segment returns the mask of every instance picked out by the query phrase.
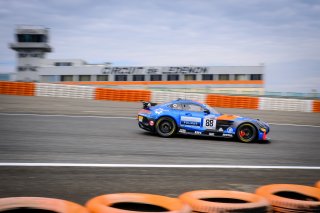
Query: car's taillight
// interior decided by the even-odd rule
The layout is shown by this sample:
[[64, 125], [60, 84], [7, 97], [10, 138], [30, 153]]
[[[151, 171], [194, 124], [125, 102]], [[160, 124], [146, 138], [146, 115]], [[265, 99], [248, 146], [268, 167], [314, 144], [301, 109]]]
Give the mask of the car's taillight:
[[139, 114], [151, 114], [151, 111], [150, 110], [142, 109], [139, 111]]

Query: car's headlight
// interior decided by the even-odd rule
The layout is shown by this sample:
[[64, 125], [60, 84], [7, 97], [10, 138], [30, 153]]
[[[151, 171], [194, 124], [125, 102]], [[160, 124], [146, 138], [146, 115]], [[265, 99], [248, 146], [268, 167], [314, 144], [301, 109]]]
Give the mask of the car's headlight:
[[259, 120], [257, 120], [257, 124], [258, 124], [260, 128], [265, 128], [265, 126], [263, 122]]
[[266, 128], [261, 128], [259, 129], [263, 132], [266, 132], [267, 131]]

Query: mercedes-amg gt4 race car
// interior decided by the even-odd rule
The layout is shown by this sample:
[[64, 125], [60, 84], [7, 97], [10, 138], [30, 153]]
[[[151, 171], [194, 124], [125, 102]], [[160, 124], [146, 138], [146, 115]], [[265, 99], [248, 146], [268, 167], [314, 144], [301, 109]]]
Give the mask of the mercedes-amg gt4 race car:
[[143, 102], [143, 109], [140, 110], [138, 114], [138, 121], [139, 127], [147, 131], [156, 132], [159, 136], [166, 137], [171, 137], [178, 133], [182, 134], [203, 135], [227, 138], [235, 138], [242, 142], [248, 143], [256, 141], [268, 141], [267, 135], [270, 131], [270, 127], [267, 123], [257, 119], [248, 118], [235, 115], [222, 114], [218, 112], [213, 108], [207, 105], [199, 103], [195, 101], [178, 99], [164, 104], [158, 105], [148, 102]]

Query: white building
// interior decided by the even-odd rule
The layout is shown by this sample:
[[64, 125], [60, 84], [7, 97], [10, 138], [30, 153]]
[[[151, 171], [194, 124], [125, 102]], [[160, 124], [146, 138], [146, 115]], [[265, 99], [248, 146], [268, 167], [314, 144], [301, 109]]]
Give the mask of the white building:
[[[49, 29], [37, 26], [18, 26], [15, 33], [15, 42], [10, 44], [11, 49], [15, 50], [17, 53], [16, 81], [23, 81], [46, 82], [54, 82], [71, 81], [75, 82], [82, 81], [169, 81], [190, 81], [190, 85], [194, 81], [212, 81], [212, 85], [221, 80], [234, 81], [239, 79], [239, 84], [230, 84], [231, 87], [237, 87], [263, 88], [263, 76], [264, 66], [197, 66], [172, 67], [166, 66], [147, 66], [134, 67], [130, 66], [120, 67], [116, 67], [112, 66], [108, 63], [104, 64], [88, 64], [84, 61], [80, 59], [47, 59], [46, 54], [52, 51], [49, 41]], [[260, 83], [243, 85], [240, 80], [253, 80]], [[219, 84], [220, 87], [224, 85]]]

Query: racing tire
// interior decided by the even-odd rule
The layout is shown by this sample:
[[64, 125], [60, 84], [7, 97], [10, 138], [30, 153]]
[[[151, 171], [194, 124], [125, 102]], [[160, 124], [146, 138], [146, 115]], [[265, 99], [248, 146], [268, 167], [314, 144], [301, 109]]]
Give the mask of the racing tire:
[[100, 213], [104, 212], [113, 213], [148, 213], [152, 212], [175, 213], [190, 213], [192, 208], [178, 199], [159, 195], [150, 194], [134, 193], [117, 193], [115, 194], [108, 194], [95, 197], [89, 200], [86, 204], [87, 209], [92, 213]]
[[197, 190], [184, 193], [179, 196], [179, 199], [191, 206], [193, 212], [214, 213], [237, 212], [245, 213], [246, 212], [252, 212], [267, 213], [271, 211], [271, 206], [269, 202], [263, 197], [255, 194], [237, 191], [219, 190]]
[[269, 185], [262, 186], [256, 189], [256, 194], [265, 197], [271, 204], [276, 212], [320, 212], [320, 190], [319, 188], [301, 185], [289, 184], [273, 184]]
[[162, 137], [170, 137], [174, 136], [177, 130], [177, 126], [175, 122], [172, 118], [168, 117], [162, 117], [158, 119], [155, 126], [155, 129], [158, 135], [160, 135]]
[[25, 212], [22, 210], [26, 210], [26, 212], [42, 212], [63, 213], [89, 213], [89, 211], [84, 207], [76, 203], [74, 203], [70, 201], [58, 199], [41, 197], [8, 197], [6, 198], [0, 198], [0, 212]]
[[249, 123], [245, 123], [243, 124], [242, 124], [238, 127], [236, 132], [236, 136], [240, 142], [246, 143], [250, 143], [256, 141], [257, 137], [257, 130], [253, 124]]

